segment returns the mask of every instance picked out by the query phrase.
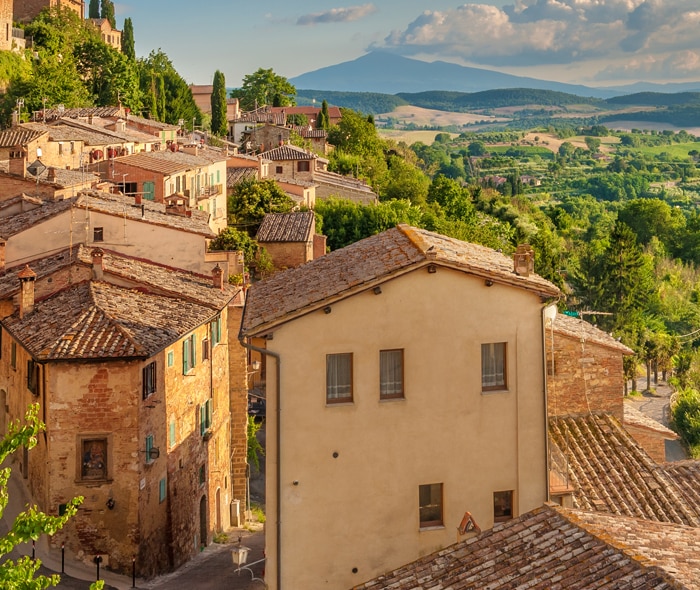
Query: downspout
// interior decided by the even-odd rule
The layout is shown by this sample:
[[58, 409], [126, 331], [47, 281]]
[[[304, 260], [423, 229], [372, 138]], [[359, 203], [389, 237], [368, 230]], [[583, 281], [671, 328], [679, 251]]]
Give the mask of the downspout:
[[[541, 311], [542, 327], [541, 334], [542, 342], [543, 364], [542, 362], [543, 375], [544, 421], [545, 419], [544, 437], [545, 459], [546, 470], [545, 471], [545, 498], [548, 503], [550, 500], [550, 489], [549, 484], [550, 464], [549, 441], [548, 432], [549, 428], [548, 403], [548, 386], [547, 363], [547, 340], [546, 342], [547, 319], [545, 315], [546, 309], [552, 305], [556, 305], [561, 298], [557, 298], [554, 300], [550, 300], [543, 306]], [[554, 351], [552, 346], [552, 367], [554, 367]]]
[[276, 572], [277, 590], [281, 590], [281, 462], [280, 458], [281, 448], [281, 408], [280, 404], [281, 394], [281, 381], [280, 383], [281, 372], [280, 368], [281, 358], [280, 354], [276, 353], [264, 348], [258, 347], [246, 341], [245, 337], [239, 334], [239, 341], [243, 347], [251, 351], [255, 351], [263, 355], [272, 356], [275, 360], [276, 372], [276, 390], [275, 394], [276, 412], [276, 440], [275, 449], [277, 461], [276, 468], [276, 523], [277, 527], [276, 538], [276, 547], [277, 557]]

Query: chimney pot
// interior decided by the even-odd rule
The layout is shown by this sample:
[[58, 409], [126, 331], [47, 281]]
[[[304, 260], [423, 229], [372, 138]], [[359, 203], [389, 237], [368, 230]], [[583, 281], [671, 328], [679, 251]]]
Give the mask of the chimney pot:
[[212, 270], [212, 275], [213, 287], [220, 290], [224, 290], [224, 286], [223, 275], [224, 275], [223, 270], [218, 263]]
[[25, 265], [25, 268], [20, 271], [18, 275], [20, 282], [19, 309], [19, 315], [20, 319], [33, 311], [35, 300], [35, 287], [36, 273], [32, 271], [29, 265]]
[[103, 261], [104, 251], [99, 247], [93, 249], [91, 253], [92, 255], [92, 261], [93, 279], [99, 281], [103, 280]]

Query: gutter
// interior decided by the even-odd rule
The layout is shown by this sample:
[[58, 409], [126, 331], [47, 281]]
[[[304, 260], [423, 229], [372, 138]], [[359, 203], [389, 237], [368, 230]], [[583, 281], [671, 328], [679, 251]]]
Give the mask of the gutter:
[[[547, 331], [545, 312], [548, 307], [556, 304], [560, 301], [560, 296], [555, 299], [553, 298], [546, 301], [541, 310], [542, 328], [541, 334], [542, 342], [543, 364], [542, 363], [543, 373], [543, 384], [544, 412], [545, 426], [544, 431], [545, 463], [546, 468], [545, 479], [545, 494], [546, 502], [550, 502], [550, 485], [549, 481], [550, 467], [549, 439], [548, 434], [549, 429], [548, 402], [547, 354], [547, 348], [546, 329]], [[552, 339], [552, 363], [554, 366], [554, 359], [553, 336]], [[552, 334], [553, 332], [553, 324], [552, 326]]]
[[263, 355], [271, 356], [275, 359], [276, 375], [276, 390], [275, 394], [276, 412], [275, 450], [277, 459], [276, 470], [276, 504], [275, 508], [276, 512], [276, 552], [277, 556], [276, 573], [276, 586], [277, 590], [281, 590], [281, 462], [280, 458], [281, 448], [281, 409], [280, 405], [281, 393], [280, 371], [281, 358], [280, 354], [271, 351], [267, 349], [258, 347], [246, 341], [245, 335], [239, 333], [239, 342], [245, 348], [251, 351], [255, 351]]

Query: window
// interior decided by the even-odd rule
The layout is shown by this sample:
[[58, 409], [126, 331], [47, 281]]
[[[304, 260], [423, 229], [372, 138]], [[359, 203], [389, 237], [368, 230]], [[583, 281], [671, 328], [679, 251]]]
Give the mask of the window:
[[31, 359], [27, 361], [27, 388], [35, 395], [39, 395], [39, 364]]
[[298, 161], [297, 164], [297, 171], [300, 172], [309, 172], [310, 168], [310, 166], [309, 161]]
[[159, 482], [159, 502], [162, 503], [166, 498], [166, 478], [162, 478]]
[[172, 351], [168, 351], [167, 356], [167, 365], [168, 367], [172, 367], [174, 364], [174, 351], [170, 350]]
[[212, 398], [210, 398], [200, 406], [200, 433], [203, 437], [208, 433], [212, 423], [213, 408], [212, 407]]
[[196, 342], [195, 335], [193, 334], [183, 341], [183, 373], [187, 374], [196, 364]]
[[200, 485], [204, 485], [206, 482], [206, 472], [205, 465], [201, 465], [198, 472], [198, 480]]
[[210, 325], [211, 335], [211, 344], [212, 348], [219, 344], [221, 340], [221, 316], [217, 316], [214, 320], [212, 320]]
[[153, 455], [154, 441], [153, 435], [147, 435], [145, 441], [145, 462], [148, 464], [152, 463], [154, 459]]
[[81, 479], [90, 481], [97, 480], [106, 480], [108, 476], [107, 449], [107, 438], [85, 438], [80, 440], [80, 451], [82, 459], [81, 470]]
[[145, 399], [156, 392], [156, 362], [154, 361], [146, 365], [142, 370], [142, 398]]
[[11, 355], [10, 362], [12, 370], [17, 368], [17, 347], [16, 342], [13, 341], [11, 344]]
[[494, 492], [494, 522], [500, 522], [512, 519], [513, 517], [513, 491], [501, 491], [499, 492]]
[[210, 343], [209, 339], [206, 338], [202, 340], [202, 360], [209, 360], [210, 356]]
[[63, 142], [58, 142], [58, 154], [61, 155], [63, 154]]
[[283, 172], [283, 167], [281, 166], [276, 166], [276, 174], [282, 174]]
[[174, 418], [171, 418], [169, 425], [169, 447], [174, 447], [177, 441], [176, 432], [176, 422]]
[[104, 240], [104, 231], [103, 227], [95, 227], [93, 233], [93, 241], [96, 242], [103, 242]]
[[506, 373], [506, 343], [481, 344], [482, 358], [482, 391], [497, 390], [504, 390], [507, 388]]
[[384, 350], [380, 351], [380, 399], [403, 398], [404, 394], [403, 385], [403, 349], [397, 349], [395, 350]]
[[352, 381], [352, 365], [353, 357], [352, 353], [341, 353], [339, 354], [330, 354], [326, 356], [326, 403], [333, 403], [352, 402], [353, 398]]
[[443, 526], [442, 502], [442, 490], [443, 484], [439, 483], [437, 484], [428, 484], [419, 486], [419, 502], [420, 528], [430, 527]]

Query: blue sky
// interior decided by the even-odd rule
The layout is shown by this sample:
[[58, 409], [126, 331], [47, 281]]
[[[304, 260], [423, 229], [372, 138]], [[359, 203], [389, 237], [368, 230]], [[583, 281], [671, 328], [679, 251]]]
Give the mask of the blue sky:
[[263, 67], [289, 78], [319, 68], [355, 59], [375, 48], [426, 61], [440, 60], [544, 79], [600, 86], [637, 82], [700, 81], [700, 0], [487, 0], [472, 3], [444, 0], [380, 0], [355, 2], [272, 0], [132, 0], [115, 3], [118, 28], [127, 16], [133, 20], [137, 55], [141, 57], [160, 48], [168, 55], [178, 72], [190, 83], [210, 84], [217, 69], [224, 73], [228, 87], [239, 86], [244, 75]]

